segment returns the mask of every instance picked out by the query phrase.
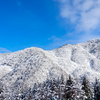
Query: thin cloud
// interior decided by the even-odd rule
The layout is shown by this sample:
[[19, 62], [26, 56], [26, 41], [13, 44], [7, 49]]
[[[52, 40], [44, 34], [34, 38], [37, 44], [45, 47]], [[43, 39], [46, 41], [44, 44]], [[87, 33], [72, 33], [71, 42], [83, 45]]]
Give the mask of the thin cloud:
[[[87, 34], [82, 34], [78, 36], [72, 35], [70, 35], [70, 33], [68, 34], [66, 34], [61, 37], [52, 36], [52, 37], [47, 40], [51, 41], [50, 45], [49, 43], [48, 46], [45, 46], [45, 50], [46, 48], [47, 50], [51, 48], [52, 49], [60, 47], [67, 44], [71, 44], [84, 43], [89, 40], [96, 39], [100, 39], [100, 35], [98, 35], [87, 33], [89, 34], [85, 33]], [[75, 33], [73, 33], [73, 34], [74, 34]], [[71, 34], [72, 34], [72, 33], [71, 33]]]
[[100, 35], [96, 34], [97, 35], [89, 33], [87, 34], [83, 34], [80, 36], [81, 37], [77, 39], [76, 42], [77, 43], [83, 43], [89, 40], [96, 39], [100, 39]]
[[76, 38], [74, 41], [70, 39], [71, 37], [70, 33], [68, 34], [66, 34], [60, 37], [54, 36], [53, 36], [47, 40], [51, 41], [49, 45], [48, 43], [48, 46], [45, 46], [46, 49], [50, 49], [51, 48], [52, 49], [60, 47], [66, 44], [73, 44], [73, 42], [76, 43], [78, 42]]
[[80, 31], [88, 32], [92, 30], [98, 30], [96, 29], [100, 28], [100, 0], [58, 0], [60, 3], [61, 4], [60, 9], [60, 15], [61, 17], [66, 19], [67, 20], [71, 20], [69, 21], [73, 24], [75, 24], [75, 30]]
[[5, 48], [0, 47], [0, 53], [11, 53], [11, 51], [10, 51]]
[[73, 44], [79, 43], [83, 43], [89, 40], [93, 39], [100, 38], [100, 33], [99, 35], [100, 31], [100, 0], [53, 0], [59, 2], [60, 6], [59, 5], [60, 12], [59, 14], [62, 19], [64, 19], [65, 24], [66, 22], [66, 28], [68, 24], [69, 25], [71, 26], [73, 30], [72, 29], [70, 33], [66, 33], [66, 34], [59, 38], [54, 36], [50, 38], [52, 42], [51, 45], [50, 43], [51, 48], [55, 48], [68, 43]]

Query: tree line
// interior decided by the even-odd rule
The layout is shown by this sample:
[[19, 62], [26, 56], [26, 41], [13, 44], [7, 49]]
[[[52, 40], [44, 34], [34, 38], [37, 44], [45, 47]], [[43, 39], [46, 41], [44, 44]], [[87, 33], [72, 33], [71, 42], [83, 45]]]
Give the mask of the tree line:
[[28, 88], [25, 86], [20, 82], [18, 86], [18, 82], [16, 85], [16, 88], [11, 89], [6, 86], [1, 82], [0, 83], [0, 100], [100, 100], [100, 84], [99, 80], [96, 79], [94, 84], [91, 85], [91, 84], [88, 79], [87, 79], [85, 75], [80, 81], [80, 83], [78, 79], [73, 79], [69, 74], [69, 78], [65, 80], [63, 75], [60, 76], [62, 77], [55, 79], [56, 78], [50, 79], [48, 79], [42, 83], [34, 83], [34, 86], [32, 88]]

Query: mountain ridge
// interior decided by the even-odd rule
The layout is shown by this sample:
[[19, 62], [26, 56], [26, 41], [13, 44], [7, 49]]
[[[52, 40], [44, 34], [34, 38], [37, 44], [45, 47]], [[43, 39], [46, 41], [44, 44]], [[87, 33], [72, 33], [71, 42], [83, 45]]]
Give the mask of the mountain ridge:
[[32, 85], [36, 82], [42, 82], [48, 78], [56, 78], [61, 76], [62, 73], [65, 76], [63, 77], [68, 77], [69, 74], [73, 76], [74, 77], [80, 78], [86, 75], [88, 79], [89, 78], [91, 82], [94, 82], [95, 78], [98, 78], [99, 80], [100, 74], [100, 50], [99, 52], [100, 44], [100, 39], [94, 39], [84, 43], [76, 44], [73, 45], [69, 44], [68, 44], [56, 49], [46, 51], [40, 48], [35, 47], [27, 48], [23, 50], [16, 52], [12, 53], [0, 54], [0, 71], [2, 72], [0, 76], [1, 76], [1, 80], [7, 85], [10, 86], [15, 84], [20, 80], [22, 76], [25, 82], [28, 86], [34, 86]]

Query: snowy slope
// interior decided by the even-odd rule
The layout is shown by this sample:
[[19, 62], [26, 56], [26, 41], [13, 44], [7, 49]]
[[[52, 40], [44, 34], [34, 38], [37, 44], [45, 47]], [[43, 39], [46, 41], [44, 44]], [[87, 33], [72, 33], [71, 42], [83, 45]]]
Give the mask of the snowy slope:
[[99, 39], [95, 39], [93, 40], [87, 41], [87, 42], [82, 44], [78, 44], [72, 45], [68, 44], [56, 49], [49, 51], [45, 51], [40, 48], [33, 47], [31, 48], [27, 48], [27, 49], [12, 53], [2, 54], [0, 54], [0, 71], [3, 73], [0, 73], [0, 77], [2, 77], [2, 80], [6, 85], [17, 84], [21, 82], [19, 81], [23, 79], [25, 84], [27, 84], [27, 86], [31, 86], [35, 83], [33, 82], [41, 82], [48, 78], [57, 77], [61, 75], [63, 73], [66, 78], [70, 74], [75, 77], [80, 78], [85, 75], [89, 78], [92, 83], [95, 79], [95, 77], [99, 78], [100, 80], [100, 41]]

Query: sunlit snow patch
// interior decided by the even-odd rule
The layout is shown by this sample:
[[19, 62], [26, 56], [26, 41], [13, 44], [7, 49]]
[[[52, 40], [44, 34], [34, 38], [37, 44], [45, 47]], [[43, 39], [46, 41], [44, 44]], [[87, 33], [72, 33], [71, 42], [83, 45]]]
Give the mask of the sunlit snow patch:
[[12, 71], [11, 67], [6, 65], [2, 66], [1, 64], [0, 69], [0, 79], [2, 77], [11, 71]]

